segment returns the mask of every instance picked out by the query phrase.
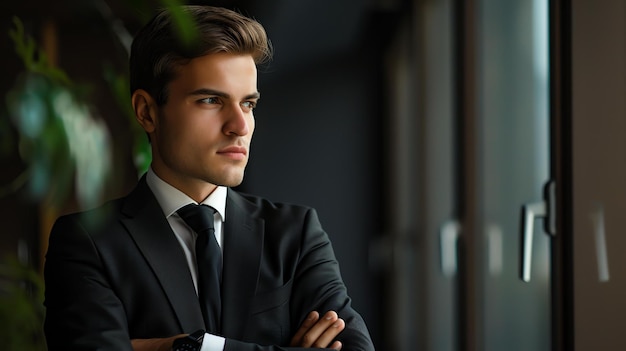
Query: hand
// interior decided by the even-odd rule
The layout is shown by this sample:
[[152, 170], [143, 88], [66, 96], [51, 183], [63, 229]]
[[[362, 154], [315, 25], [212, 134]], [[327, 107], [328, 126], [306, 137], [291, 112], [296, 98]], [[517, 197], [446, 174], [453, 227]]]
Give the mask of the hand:
[[162, 338], [140, 339], [132, 339], [131, 342], [134, 351], [171, 351], [174, 340], [181, 337], [187, 336], [187, 334], [182, 334], [174, 336], [167, 338]]
[[290, 346], [308, 348], [312, 347], [317, 348], [330, 348], [341, 351], [342, 345], [341, 341], [333, 341], [338, 334], [345, 328], [345, 323], [343, 319], [339, 318], [336, 312], [332, 311], [327, 312], [321, 320], [318, 311], [312, 311], [307, 317], [292, 339]]

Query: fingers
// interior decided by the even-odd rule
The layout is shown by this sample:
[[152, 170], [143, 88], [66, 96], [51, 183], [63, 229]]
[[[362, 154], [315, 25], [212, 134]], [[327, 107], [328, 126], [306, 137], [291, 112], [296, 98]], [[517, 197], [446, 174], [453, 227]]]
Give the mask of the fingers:
[[172, 346], [174, 340], [180, 337], [186, 336], [188, 334], [181, 334], [166, 338], [139, 339], [132, 339], [131, 342], [134, 351], [167, 351], [171, 350]]
[[320, 318], [320, 314], [316, 311], [312, 311], [314, 312], [310, 312], [296, 333], [291, 340], [291, 346], [299, 346], [303, 336], [311, 327], [315, 325], [315, 324]]
[[324, 348], [329, 346], [338, 335], [345, 327], [345, 323], [342, 319], [338, 317], [337, 313], [333, 311], [329, 311], [324, 316], [324, 317], [316, 321], [315, 324], [308, 329], [301, 338], [297, 346], [304, 347], [311, 347]]
[[336, 341], [328, 348], [333, 349], [338, 351], [341, 350], [342, 347], [342, 343], [340, 341]]
[[313, 327], [320, 317], [318, 312], [316, 311], [311, 311], [303, 323], [299, 331], [300, 332], [303, 334], [301, 336], [312, 327]]

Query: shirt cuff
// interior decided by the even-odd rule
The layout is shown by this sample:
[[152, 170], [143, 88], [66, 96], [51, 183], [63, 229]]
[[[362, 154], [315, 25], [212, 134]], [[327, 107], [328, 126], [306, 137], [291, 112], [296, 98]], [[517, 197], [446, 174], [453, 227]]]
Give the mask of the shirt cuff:
[[225, 342], [225, 338], [218, 336], [206, 333], [205, 334], [202, 342], [201, 351], [223, 351], [224, 349]]

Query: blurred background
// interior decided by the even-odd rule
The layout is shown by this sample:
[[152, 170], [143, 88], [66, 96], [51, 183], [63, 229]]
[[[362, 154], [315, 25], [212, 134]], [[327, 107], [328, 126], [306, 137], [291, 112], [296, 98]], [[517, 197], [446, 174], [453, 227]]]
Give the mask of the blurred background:
[[619, 235], [626, 202], [625, 115], [626, 5], [619, 1], [549, 0], [508, 1], [494, 0], [249, 0], [193, 1], [171, 0], [62, 0], [54, 2], [27, 0], [0, 3], [0, 158], [0, 338], [9, 350], [45, 350], [40, 328], [43, 315], [41, 274], [50, 226], [59, 215], [88, 208], [130, 192], [150, 161], [149, 147], [131, 112], [129, 99], [127, 61], [131, 36], [151, 17], [155, 8], [185, 3], [225, 6], [255, 18], [264, 25], [275, 49], [273, 61], [259, 70], [259, 88], [263, 97], [255, 113], [257, 127], [245, 180], [238, 190], [315, 207], [333, 243], [354, 306], [365, 318], [377, 349], [446, 351], [479, 350], [626, 350], [626, 341], [620, 335], [626, 326], [625, 279], [619, 268], [625, 265], [626, 240]]

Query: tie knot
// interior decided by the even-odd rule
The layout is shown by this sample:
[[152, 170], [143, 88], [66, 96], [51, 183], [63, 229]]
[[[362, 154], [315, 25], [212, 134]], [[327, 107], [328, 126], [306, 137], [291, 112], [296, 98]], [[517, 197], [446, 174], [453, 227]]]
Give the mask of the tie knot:
[[204, 205], [189, 204], [179, 209], [177, 212], [182, 219], [198, 234], [202, 233], [208, 230], [214, 230], [214, 215], [216, 210], [210, 206]]

